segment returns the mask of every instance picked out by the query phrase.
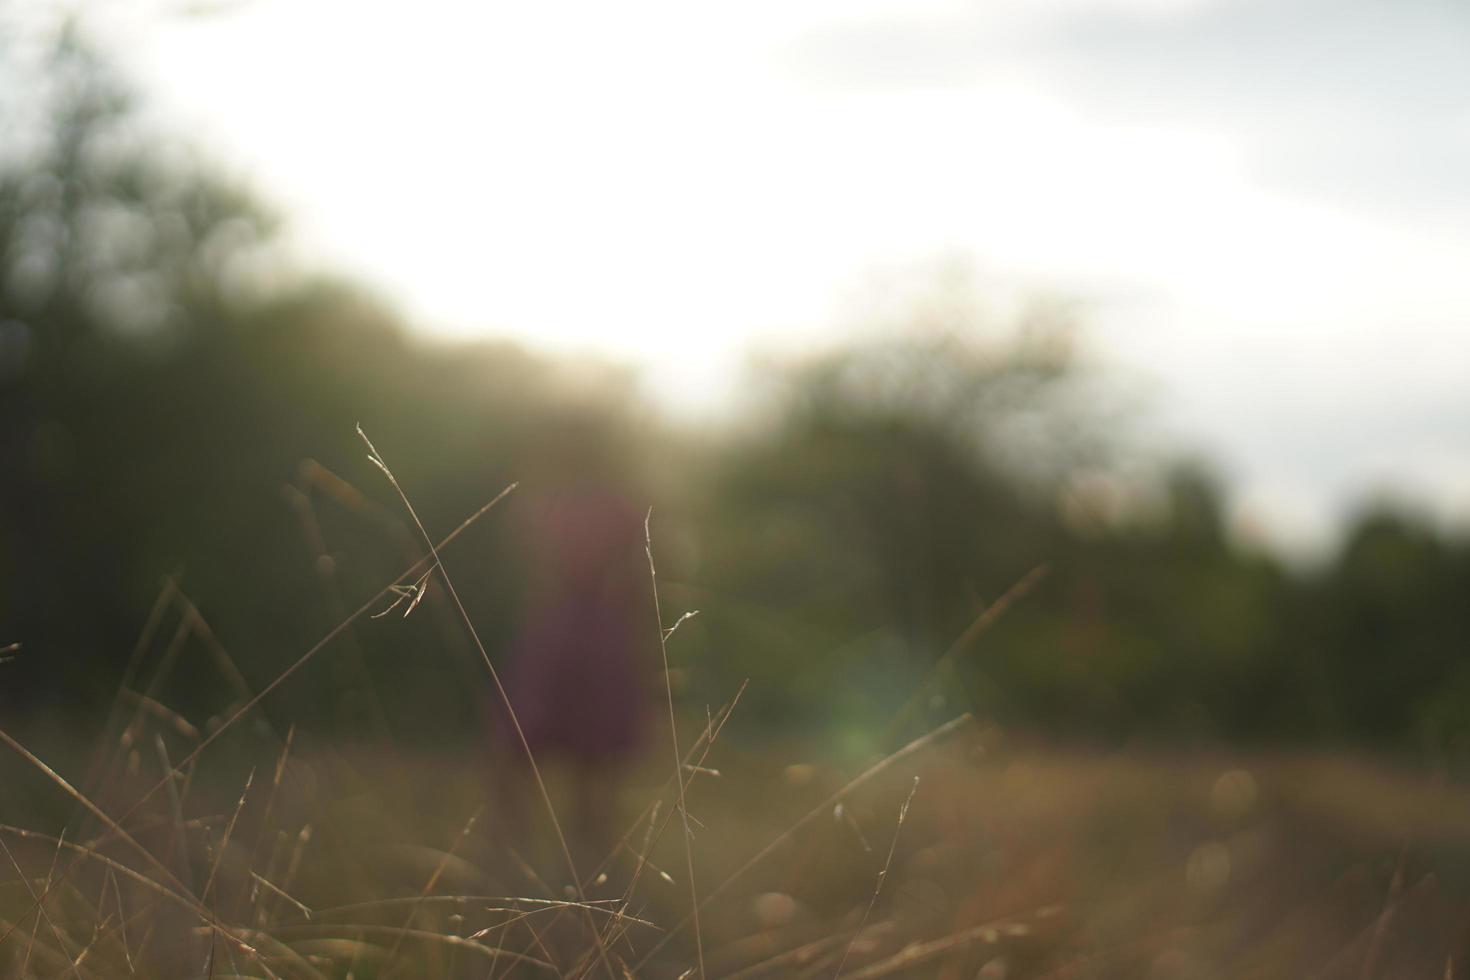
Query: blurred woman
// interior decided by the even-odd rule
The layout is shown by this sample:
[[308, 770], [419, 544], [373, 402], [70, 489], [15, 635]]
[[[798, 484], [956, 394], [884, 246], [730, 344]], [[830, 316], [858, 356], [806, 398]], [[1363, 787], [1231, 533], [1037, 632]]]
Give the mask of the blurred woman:
[[[623, 489], [605, 421], [584, 412], [554, 427], [536, 474], [522, 484], [519, 521], [530, 566], [528, 595], [520, 628], [508, 655], [507, 688], [516, 716], [538, 765], [569, 768], [576, 798], [575, 829], [581, 841], [591, 846], [609, 837], [613, 789], [618, 775], [644, 742], [657, 630], [643, 557], [643, 513]], [[501, 734], [501, 751], [520, 751], [511, 731]]]

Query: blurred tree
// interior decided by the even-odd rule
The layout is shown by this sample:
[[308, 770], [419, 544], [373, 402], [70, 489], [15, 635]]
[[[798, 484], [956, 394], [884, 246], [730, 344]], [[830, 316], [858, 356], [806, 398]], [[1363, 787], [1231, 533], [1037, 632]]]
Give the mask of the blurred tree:
[[[8, 667], [0, 697], [33, 708], [55, 699], [79, 709], [109, 699], [161, 575], [173, 573], [239, 658], [249, 681], [261, 686], [358, 601], [419, 554], [420, 545], [353, 433], [362, 421], [399, 469], [430, 529], [442, 534], [519, 474], [550, 430], [563, 389], [579, 388], [612, 447], [634, 411], [629, 378], [618, 370], [554, 365], [507, 345], [436, 347], [411, 344], [396, 317], [357, 285], [275, 274], [274, 223], [249, 194], [222, 180], [185, 147], [145, 127], [124, 84], [69, 26], [35, 67], [32, 135], [0, 166], [0, 452], [10, 466], [0, 488], [0, 621], [26, 652]], [[357, 641], [377, 682], [395, 685], [405, 730], [462, 731], [477, 709], [484, 673], [434, 599], [411, 624], [389, 624]], [[366, 677], [341, 670], [339, 658], [277, 700], [290, 720], [334, 722], [364, 710]], [[509, 634], [517, 572], [497, 554], [456, 555], [481, 586], [466, 595], [476, 608], [498, 612], [486, 635]], [[201, 684], [180, 683], [176, 708], [214, 710]], [[448, 643], [448, 657], [404, 658], [403, 646]]]
[[[9, 118], [0, 123], [17, 137], [0, 165], [0, 455], [9, 466], [1, 484], [0, 574], [6, 584], [0, 613], [26, 637], [46, 636], [51, 650], [84, 651], [131, 619], [132, 598], [123, 587], [146, 526], [126, 505], [153, 498], [160, 485], [139, 475], [134, 448], [163, 431], [147, 427], [149, 402], [169, 395], [152, 383], [164, 354], [224, 327], [231, 315], [227, 297], [242, 257], [266, 243], [270, 223], [248, 196], [220, 181], [142, 128], [125, 87], [89, 49], [74, 26], [64, 28], [32, 79], [18, 59], [3, 66], [33, 97], [24, 105], [3, 103], [10, 114], [23, 108], [36, 118]], [[57, 668], [26, 659], [16, 673]]]
[[1450, 714], [1451, 696], [1466, 675], [1461, 659], [1470, 646], [1470, 607], [1464, 548], [1443, 540], [1426, 523], [1383, 507], [1362, 514], [1350, 530], [1336, 565], [1316, 590], [1310, 642], [1331, 658], [1331, 698], [1341, 730], [1374, 740], [1406, 736], [1423, 722], [1441, 745], [1464, 730], [1468, 704], [1461, 700]]
[[[978, 611], [1030, 568], [1058, 554], [1065, 536], [1053, 502], [1058, 489], [1076, 470], [1099, 461], [1107, 438], [1071, 398], [1083, 382], [1064, 332], [1048, 324], [1022, 330], [1015, 344], [981, 344], [956, 330], [910, 330], [789, 368], [776, 380], [771, 427], [726, 453], [710, 474], [705, 528], [711, 537], [708, 582], [713, 592], [707, 628], [721, 632], [721, 643], [757, 653], [752, 702], [772, 713], [821, 717], [810, 709], [819, 704], [854, 722], [892, 711]], [[731, 658], [731, 674], [749, 669], [748, 657]]]
[[[1039, 563], [1051, 563], [1050, 578], [962, 657], [926, 709], [944, 716], [972, 706], [1006, 725], [1090, 737], [1318, 738], [1347, 736], [1470, 754], [1469, 547], [1390, 509], [1363, 515], [1330, 565], [1298, 575], [1232, 542], [1219, 483], [1203, 465], [1158, 466], [1131, 447], [1124, 399], [1073, 350], [1069, 320], [1043, 307], [1004, 342], [983, 342], [954, 314], [768, 371], [764, 421], [741, 430], [706, 427], [679, 440], [642, 403], [629, 371], [537, 357], [510, 345], [414, 343], [388, 307], [357, 285], [280, 272], [270, 215], [182, 147], [145, 127], [124, 86], [69, 28], [48, 49], [23, 101], [0, 98], [8, 140], [0, 158], [0, 643], [25, 642], [0, 691], [11, 707], [60, 700], [79, 708], [108, 699], [162, 574], [182, 570], [184, 585], [259, 687], [422, 547], [352, 433], [361, 421], [398, 472], [431, 533], [443, 533], [513, 479], [533, 502], [594, 462], [661, 506], [660, 566], [668, 609], [701, 608], [675, 652], [692, 697], [718, 703], [751, 677], [739, 724], [822, 725], [835, 719], [865, 751], [978, 612]], [[270, 702], [282, 717], [359, 735], [381, 725], [404, 735], [462, 734], [484, 710], [484, 671], [434, 590], [415, 617], [366, 625]], [[514, 637], [528, 590], [524, 508], [508, 507], [447, 558], [494, 656]], [[186, 673], [171, 698], [205, 716], [217, 708]]]

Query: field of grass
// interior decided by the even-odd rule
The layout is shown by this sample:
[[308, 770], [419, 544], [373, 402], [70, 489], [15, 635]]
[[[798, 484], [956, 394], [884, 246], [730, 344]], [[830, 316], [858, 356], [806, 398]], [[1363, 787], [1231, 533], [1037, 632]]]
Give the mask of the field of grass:
[[[694, 744], [687, 790], [699, 923], [697, 944], [674, 786], [655, 757], [619, 782], [612, 797], [579, 816], [576, 777], [551, 763], [544, 774], [583, 884], [580, 895], [524, 768], [491, 756], [318, 745], [292, 737], [272, 759], [225, 747], [213, 767], [173, 779], [125, 822], [126, 834], [80, 805], [65, 828], [0, 828], [10, 872], [0, 887], [0, 964], [12, 976], [261, 976], [304, 977], [685, 976], [745, 976], [858, 977], [1450, 977], [1464, 960], [1470, 911], [1470, 791], [1344, 755], [1105, 754], [1007, 745], [998, 733], [968, 719], [866, 771], [836, 766], [801, 745]], [[101, 800], [112, 810], [153, 787], [161, 765], [124, 760]], [[175, 740], [141, 725], [157, 747]]]
[[[394, 601], [411, 613], [437, 570], [440, 607], [480, 643], [427, 534], [425, 556], [259, 691], [251, 691], [191, 604], [167, 589], [158, 608], [178, 616], [174, 641], [153, 617], [126, 682], [89, 764], [74, 743], [23, 745], [6, 732], [5, 815], [0, 828], [0, 966], [7, 975], [46, 977], [640, 977], [1247, 978], [1451, 978], [1470, 956], [1470, 790], [1443, 779], [1340, 752], [1229, 755], [1204, 750], [1099, 752], [1021, 740], [966, 714], [882, 755], [855, 762], [812, 742], [724, 737], [740, 698], [704, 715], [679, 715], [665, 659], [659, 713], [646, 755], [617, 773], [578, 771], [556, 758], [530, 759], [517, 725], [503, 725], [495, 745], [441, 747], [333, 742], [269, 724], [260, 702], [355, 623]], [[185, 635], [202, 638], [234, 700], [209, 721], [186, 719], [155, 697]], [[500, 688], [492, 660], [481, 646], [490, 689]], [[1009, 598], [976, 620], [988, 627]]]

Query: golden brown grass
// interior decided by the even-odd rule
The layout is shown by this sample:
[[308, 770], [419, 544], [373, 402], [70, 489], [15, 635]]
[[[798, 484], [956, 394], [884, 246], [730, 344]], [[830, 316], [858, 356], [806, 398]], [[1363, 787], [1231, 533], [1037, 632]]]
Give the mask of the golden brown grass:
[[[676, 701], [667, 643], [689, 612], [665, 628], [650, 528], [645, 528], [651, 594], [661, 646], [669, 745], [627, 777], [606, 826], [569, 833], [562, 823], [567, 774], [537, 758], [513, 725], [536, 804], [530, 820], [483, 757], [366, 745], [300, 744], [294, 726], [276, 736], [259, 706], [311, 660], [337, 649], [350, 626], [390, 607], [413, 615], [431, 589], [443, 589], [448, 609], [483, 658], [491, 687], [513, 719], [509, 698], [443, 563], [444, 551], [513, 489], [509, 487], [438, 542], [429, 535], [391, 469], [363, 435], [421, 540], [404, 570], [256, 692], [185, 593], [170, 579], [147, 616], [90, 772], [75, 784], [3, 729], [0, 739], [33, 774], [7, 794], [52, 794], [70, 804], [71, 817], [39, 830], [0, 823], [0, 970], [14, 976], [383, 977], [936, 977], [993, 980], [1047, 977], [1448, 977], [1467, 960], [1470, 791], [1343, 755], [1104, 754], [1010, 745], [1000, 733], [962, 715], [851, 772], [806, 743], [727, 744], [720, 741], [745, 689], [696, 721]], [[161, 701], [162, 680], [193, 650], [211, 659], [232, 705], [211, 724], [187, 718]], [[981, 614], [940, 662], [947, 668], [1041, 579], [1038, 569]], [[334, 476], [336, 495], [366, 499]], [[875, 854], [866, 839], [890, 841]]]

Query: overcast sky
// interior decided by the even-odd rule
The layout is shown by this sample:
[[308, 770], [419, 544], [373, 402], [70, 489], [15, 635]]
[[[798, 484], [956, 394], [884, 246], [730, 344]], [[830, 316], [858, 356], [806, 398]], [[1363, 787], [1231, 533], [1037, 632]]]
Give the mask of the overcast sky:
[[748, 0], [744, 3], [263, 0], [193, 5], [157, 2], [91, 9], [132, 71], [190, 131], [291, 215], [300, 247], [317, 262], [364, 276], [431, 330], [509, 335], [551, 349], [593, 349], [644, 364], [652, 387], [677, 404], [704, 410], [728, 399], [744, 351], [816, 343], [863, 319], [877, 283], [922, 292], [934, 269], [969, 268], [978, 294], [1039, 291], [1076, 297], [1091, 350], [1152, 383], [1157, 416], [1222, 465], [1237, 514], [1301, 549], [1322, 542], [1335, 516], [1386, 487], [1464, 523], [1470, 513], [1470, 6], [1458, 0]]

